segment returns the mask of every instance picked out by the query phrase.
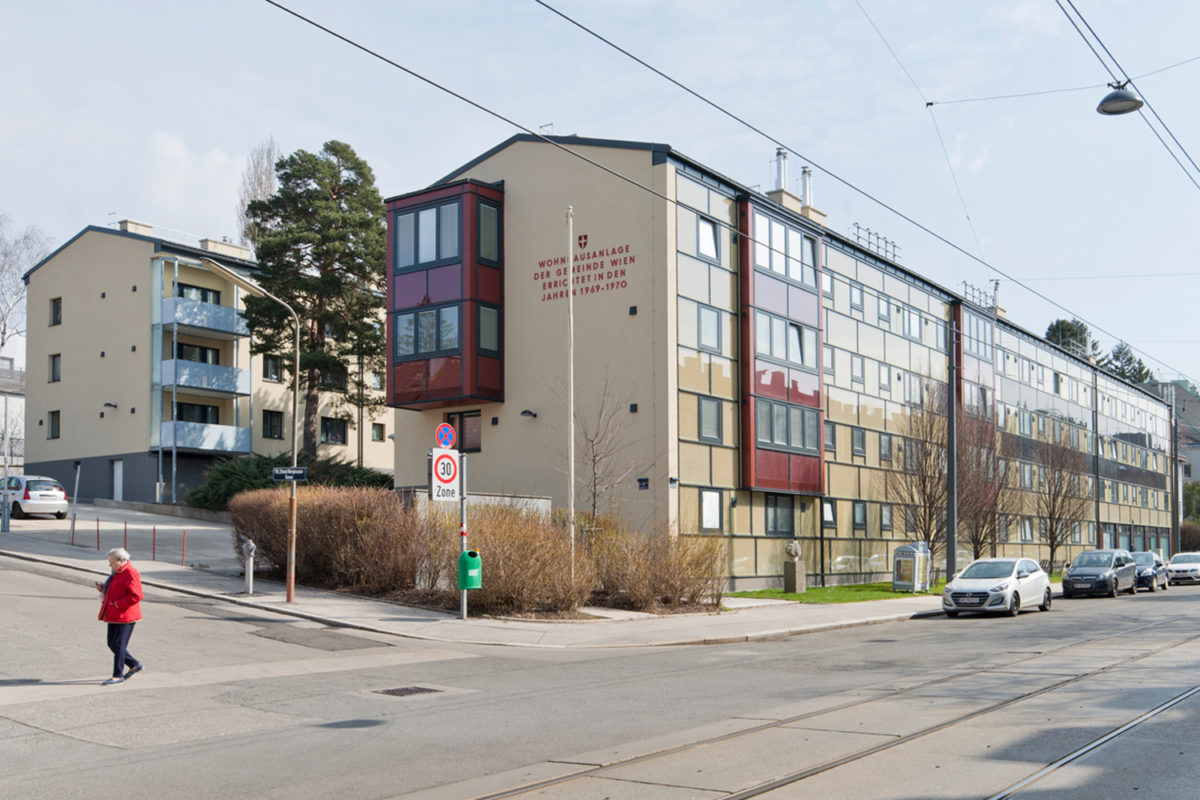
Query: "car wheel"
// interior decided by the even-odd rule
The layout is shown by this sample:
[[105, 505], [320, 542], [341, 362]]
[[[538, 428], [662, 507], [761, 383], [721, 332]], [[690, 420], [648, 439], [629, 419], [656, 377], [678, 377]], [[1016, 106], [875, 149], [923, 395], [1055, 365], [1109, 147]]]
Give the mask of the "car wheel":
[[944, 612], [947, 617], [952, 619], [958, 617], [959, 613], [958, 611], [944, 610]]
[[56, 519], [60, 520], [65, 519], [66, 515], [66, 512], [56, 512], [55, 515]]
[[1019, 593], [1015, 592], [1012, 595], [1008, 609], [1008, 615], [1015, 618], [1020, 612], [1021, 603]]
[[1039, 610], [1044, 612], [1051, 610], [1052, 596], [1051, 590], [1048, 586], [1045, 590], [1042, 603], [1039, 607]]
[[1119, 594], [1119, 581], [1114, 577], [1110, 586], [1109, 597], [1116, 598]]
[[1136, 595], [1137, 589], [1136, 577], [1127, 591], [1131, 595]]
[[1150, 582], [1149, 588], [1151, 592], [1158, 592], [1158, 582], [1156, 578], [1152, 578]]
[[11, 510], [11, 517], [15, 519], [21, 519], [25, 517], [23, 510], [18, 502], [13, 502]]
[[1170, 581], [1164, 576], [1162, 586], [1163, 592], [1170, 588]]

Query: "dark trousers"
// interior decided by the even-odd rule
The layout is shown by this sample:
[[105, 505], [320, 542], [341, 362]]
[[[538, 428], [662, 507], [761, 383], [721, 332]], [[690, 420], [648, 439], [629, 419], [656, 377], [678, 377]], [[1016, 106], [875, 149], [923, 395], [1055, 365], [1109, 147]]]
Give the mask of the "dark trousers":
[[114, 655], [113, 677], [123, 677], [123, 667], [133, 667], [139, 664], [138, 660], [128, 653], [127, 648], [135, 623], [107, 623], [107, 645]]

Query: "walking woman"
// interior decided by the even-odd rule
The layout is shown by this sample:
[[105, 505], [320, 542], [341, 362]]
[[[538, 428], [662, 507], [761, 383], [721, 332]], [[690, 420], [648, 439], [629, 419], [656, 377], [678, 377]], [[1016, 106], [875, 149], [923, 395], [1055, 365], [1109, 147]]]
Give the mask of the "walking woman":
[[95, 586], [102, 596], [102, 604], [98, 619], [107, 623], [107, 643], [114, 656], [112, 677], [103, 682], [104, 686], [122, 683], [143, 669], [142, 663], [128, 653], [127, 647], [135, 623], [141, 619], [140, 602], [143, 596], [140, 574], [130, 562], [130, 554], [123, 548], [114, 548], [108, 552], [108, 561], [111, 571], [109, 578], [103, 583], [95, 582]]

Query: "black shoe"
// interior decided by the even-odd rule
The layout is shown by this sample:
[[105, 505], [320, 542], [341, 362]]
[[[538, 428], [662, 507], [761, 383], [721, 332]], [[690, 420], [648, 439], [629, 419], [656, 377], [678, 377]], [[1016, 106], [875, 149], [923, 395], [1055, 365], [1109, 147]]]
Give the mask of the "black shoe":
[[144, 668], [144, 664], [138, 664], [127, 671], [124, 676], [124, 679], [127, 680], [139, 672]]

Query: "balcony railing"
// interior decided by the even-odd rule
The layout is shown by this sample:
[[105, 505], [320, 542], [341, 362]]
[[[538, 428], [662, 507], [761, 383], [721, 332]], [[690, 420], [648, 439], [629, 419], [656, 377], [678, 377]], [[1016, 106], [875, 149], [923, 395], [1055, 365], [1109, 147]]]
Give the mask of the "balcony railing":
[[165, 421], [160, 424], [160, 446], [164, 449], [176, 448], [216, 453], [249, 453], [251, 445], [251, 429], [231, 426], [178, 421]]
[[220, 332], [233, 336], [249, 336], [249, 330], [244, 319], [235, 308], [176, 297], [163, 298], [162, 319], [164, 325], [175, 323], [185, 327]]
[[167, 359], [162, 362], [162, 375], [161, 382], [164, 387], [175, 387], [197, 391], [227, 394], [246, 395], [250, 394], [250, 372], [246, 369], [214, 365], [178, 359]]

